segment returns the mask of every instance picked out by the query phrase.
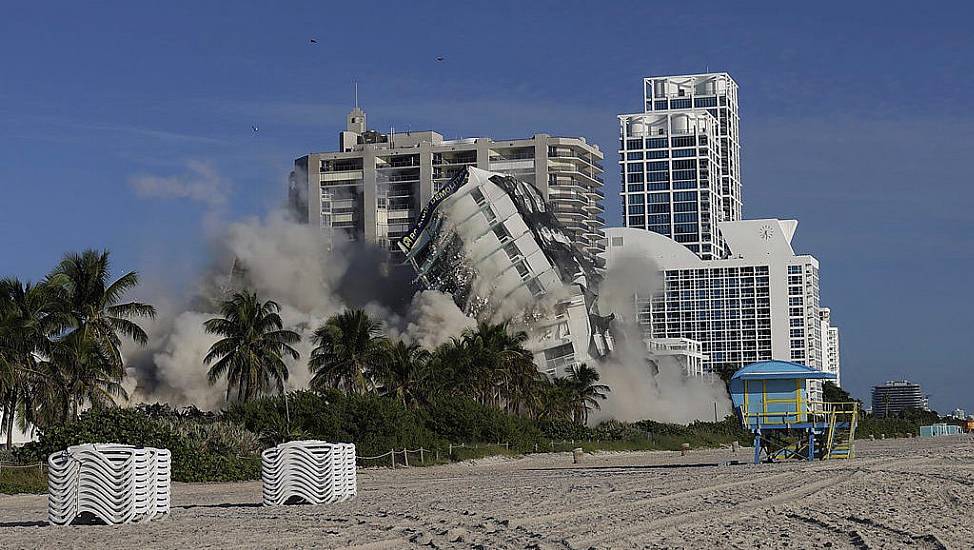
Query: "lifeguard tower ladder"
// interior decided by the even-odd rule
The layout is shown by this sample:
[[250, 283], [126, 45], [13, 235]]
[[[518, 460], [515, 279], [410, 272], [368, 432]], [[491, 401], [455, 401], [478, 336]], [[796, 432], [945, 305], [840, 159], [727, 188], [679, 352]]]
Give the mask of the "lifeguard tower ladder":
[[835, 375], [795, 363], [783, 361], [767, 361], [751, 364], [741, 369], [732, 377], [730, 387], [733, 404], [744, 426], [754, 433], [754, 463], [760, 463], [763, 455], [771, 462], [787, 459], [799, 459], [811, 461], [818, 459], [848, 459], [854, 457], [854, 440], [858, 417], [858, 403], [828, 403], [809, 399], [809, 386], [823, 380], [835, 380]]

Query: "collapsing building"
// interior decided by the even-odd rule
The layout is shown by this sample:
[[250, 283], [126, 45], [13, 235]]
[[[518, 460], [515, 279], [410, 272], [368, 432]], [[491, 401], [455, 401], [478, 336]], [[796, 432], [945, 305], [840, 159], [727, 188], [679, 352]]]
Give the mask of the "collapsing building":
[[569, 237], [538, 189], [530, 184], [510, 176], [466, 166], [433, 196], [413, 227], [397, 244], [417, 273], [419, 282], [427, 288], [450, 294], [458, 306], [470, 317], [497, 322], [508, 319], [529, 334], [528, 348], [534, 353], [538, 368], [551, 376], [564, 376], [578, 363], [602, 359], [613, 349], [613, 340], [608, 328], [613, 316], [598, 312], [597, 297], [601, 274], [585, 253]]

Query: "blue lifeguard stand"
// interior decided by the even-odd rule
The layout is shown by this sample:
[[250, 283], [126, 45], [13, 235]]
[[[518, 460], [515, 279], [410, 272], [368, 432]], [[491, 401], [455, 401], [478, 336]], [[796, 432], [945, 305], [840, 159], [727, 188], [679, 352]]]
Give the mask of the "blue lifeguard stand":
[[749, 365], [737, 371], [731, 378], [730, 391], [733, 404], [744, 426], [754, 433], [754, 462], [759, 463], [764, 452], [769, 462], [790, 458], [811, 460], [820, 459], [852, 458], [854, 454], [854, 437], [858, 414], [858, 403], [827, 403], [810, 399], [808, 394], [809, 380], [835, 380], [835, 375], [800, 364], [786, 361], [764, 361]]

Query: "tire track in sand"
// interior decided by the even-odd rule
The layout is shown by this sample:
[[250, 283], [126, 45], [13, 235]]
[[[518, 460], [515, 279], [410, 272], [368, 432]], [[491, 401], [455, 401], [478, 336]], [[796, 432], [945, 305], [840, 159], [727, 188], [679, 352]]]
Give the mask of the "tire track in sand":
[[[634, 535], [654, 531], [664, 532], [674, 527], [685, 526], [699, 520], [710, 520], [719, 519], [725, 521], [732, 520], [755, 510], [810, 496], [823, 490], [836, 487], [860, 476], [862, 472], [855, 472], [837, 477], [804, 484], [782, 492], [778, 492], [770, 496], [753, 501], [748, 501], [721, 511], [719, 518], [715, 514], [715, 510], [709, 508], [681, 514], [675, 514], [643, 522], [632, 523], [625, 527], [607, 530], [602, 534], [581, 538], [572, 538], [565, 541], [570, 548], [588, 548], [597, 542], [612, 547], [620, 546], [612, 543], [626, 540]], [[781, 476], [792, 476], [790, 472]]]

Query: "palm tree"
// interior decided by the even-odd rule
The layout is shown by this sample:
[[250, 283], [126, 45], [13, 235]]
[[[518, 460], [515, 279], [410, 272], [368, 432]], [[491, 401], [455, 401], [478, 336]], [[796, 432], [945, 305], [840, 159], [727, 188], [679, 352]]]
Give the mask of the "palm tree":
[[426, 368], [432, 354], [417, 344], [406, 344], [400, 340], [386, 346], [383, 360], [375, 374], [376, 379], [381, 385], [383, 394], [393, 396], [405, 406], [413, 407], [425, 399], [424, 385], [427, 375]]
[[[95, 409], [115, 405], [115, 398], [127, 399], [128, 396], [122, 385], [124, 371], [117, 368], [112, 352], [93, 338], [67, 338], [53, 346], [50, 361], [46, 363], [48, 378], [54, 382], [52, 387], [44, 388], [40, 392], [47, 392], [50, 397], [59, 396], [62, 406], [59, 417], [77, 418], [81, 408], [86, 403]], [[38, 403], [42, 408], [51, 404]], [[47, 416], [54, 416], [55, 412], [50, 412]]]
[[365, 312], [359, 309], [348, 309], [329, 318], [325, 323], [314, 331], [313, 338], [316, 347], [312, 350], [309, 365], [312, 374], [311, 387], [317, 390], [332, 387], [351, 393], [364, 394], [372, 389], [373, 385], [372, 377], [382, 361], [387, 340], [384, 337], [380, 323], [374, 320]]
[[31, 389], [39, 384], [49, 383], [38, 369], [39, 358], [50, 353], [52, 336], [60, 324], [57, 319], [54, 295], [49, 286], [43, 283], [39, 284], [24, 283], [14, 278], [0, 279], [0, 406], [3, 410], [0, 428], [6, 432], [8, 449], [12, 442], [12, 430], [17, 410], [21, 409], [20, 419], [31, 420], [31, 409], [22, 410], [29, 399]]
[[606, 400], [606, 392], [612, 391], [609, 387], [598, 383], [600, 377], [599, 372], [583, 363], [573, 368], [567, 379], [571, 382], [573, 393], [573, 402], [576, 421], [583, 425], [587, 423], [590, 409], [600, 410], [599, 400]]
[[469, 329], [462, 334], [466, 351], [472, 360], [472, 374], [476, 383], [480, 401], [486, 404], [499, 405], [502, 400], [510, 406], [518, 407], [533, 380], [536, 370], [532, 355], [524, 346], [529, 336], [523, 331], [512, 332], [507, 322], [496, 324], [480, 322], [475, 330]]
[[222, 377], [227, 377], [227, 390], [226, 397], [229, 402], [235, 389], [237, 399], [242, 401], [251, 400], [272, 389], [280, 393], [284, 391], [284, 382], [288, 377], [288, 370], [282, 358], [286, 355], [298, 360], [299, 354], [291, 345], [300, 341], [300, 336], [294, 331], [283, 329], [283, 322], [279, 314], [280, 308], [276, 302], [269, 300], [262, 303], [256, 293], [244, 291], [235, 293], [221, 305], [221, 317], [208, 320], [203, 324], [207, 333], [224, 337], [212, 345], [204, 359], [205, 366], [214, 363], [208, 372], [208, 381], [212, 386]]
[[[119, 335], [127, 336], [141, 346], [148, 341], [147, 333], [130, 318], [154, 318], [156, 309], [148, 304], [137, 302], [120, 303], [126, 293], [138, 285], [139, 279], [137, 272], [131, 271], [111, 283], [109, 252], [89, 250], [79, 253], [68, 253], [48, 277], [47, 283], [58, 290], [59, 313], [65, 329], [73, 329], [64, 338], [91, 339], [100, 347], [113, 368], [123, 372], [122, 357], [119, 349], [121, 344]], [[83, 344], [76, 349], [83, 349]]]

